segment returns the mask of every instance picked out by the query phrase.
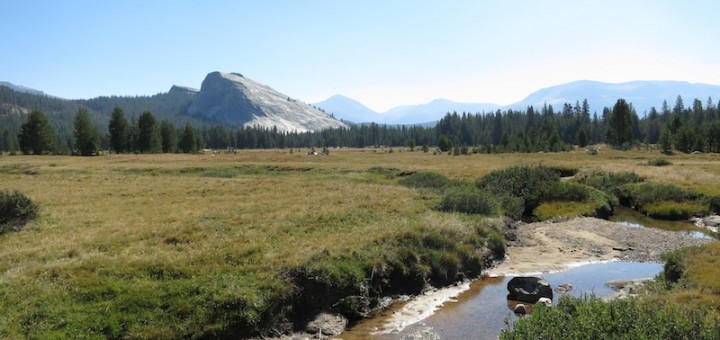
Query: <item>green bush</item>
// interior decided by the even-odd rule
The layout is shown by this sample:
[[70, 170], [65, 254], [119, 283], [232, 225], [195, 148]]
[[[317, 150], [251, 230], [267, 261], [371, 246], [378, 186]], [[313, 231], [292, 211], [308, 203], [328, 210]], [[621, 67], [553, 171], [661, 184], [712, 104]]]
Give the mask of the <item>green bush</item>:
[[554, 200], [545, 201], [535, 209], [534, 214], [540, 221], [560, 217], [566, 217], [589, 216], [605, 218], [611, 214], [614, 208], [618, 203], [617, 199], [613, 196], [597, 189], [579, 184], [571, 183], [561, 183], [556, 194], [551, 198]]
[[650, 159], [647, 164], [650, 166], [666, 166], [671, 165], [673, 164], [669, 161], [663, 158], [656, 158], [654, 159]]
[[626, 199], [625, 192], [621, 189], [624, 185], [643, 182], [645, 180], [635, 173], [627, 172], [614, 173], [608, 172], [598, 172], [594, 173], [588, 174], [579, 177], [578, 182], [582, 184], [590, 186], [614, 196], [622, 202]]
[[459, 212], [470, 214], [495, 215], [498, 213], [499, 203], [492, 195], [488, 193], [469, 186], [462, 186], [449, 189], [445, 192], [438, 208], [442, 211]]
[[523, 215], [530, 215], [535, 208], [543, 201], [545, 195], [553, 191], [560, 182], [560, 174], [556, 171], [547, 167], [541, 166], [534, 167], [526, 166], [518, 166], [492, 172], [476, 181], [476, 185], [479, 189], [487, 191], [498, 196], [508, 195], [521, 198], [523, 201], [524, 208]]
[[683, 262], [683, 258], [685, 257], [687, 253], [689, 248], [684, 248], [676, 250], [664, 254], [662, 258], [665, 263], [663, 267], [663, 272], [661, 273], [661, 277], [668, 287], [669, 287], [679, 282], [679, 281], [683, 276], [685, 269]]
[[630, 201], [630, 205], [641, 211], [646, 205], [657, 202], [666, 201], [684, 202], [685, 201], [695, 200], [699, 198], [699, 194], [687, 189], [682, 188], [671, 184], [660, 184], [648, 182], [644, 183], [641, 183], [626, 185], [623, 188]]
[[524, 201], [522, 198], [509, 195], [499, 195], [498, 198], [502, 210], [502, 214], [511, 218], [517, 220], [521, 219], [525, 210]]
[[569, 295], [565, 295], [560, 298], [556, 307], [548, 308], [540, 304], [535, 307], [532, 316], [520, 319], [513, 324], [511, 329], [502, 332], [500, 339], [717, 339], [717, 330], [713, 321], [708, 319], [700, 312], [673, 306], [665, 306], [633, 299], [617, 300], [607, 303], [595, 297], [576, 298]]
[[713, 213], [720, 214], [720, 196], [707, 196], [709, 197], [704, 197], [703, 201], [707, 204], [709, 208]]
[[28, 222], [36, 217], [38, 212], [38, 206], [31, 200], [23, 194], [17, 191], [14, 192], [4, 191], [0, 193], [0, 235], [10, 231], [18, 231]]
[[421, 172], [416, 172], [408, 175], [400, 179], [397, 184], [412, 188], [416, 188], [427, 189], [438, 192], [441, 192], [450, 186], [454, 185], [455, 182], [440, 174], [432, 172], [423, 171]]
[[578, 168], [559, 166], [549, 166], [550, 169], [557, 172], [561, 177], [569, 177], [574, 176], [579, 172]]

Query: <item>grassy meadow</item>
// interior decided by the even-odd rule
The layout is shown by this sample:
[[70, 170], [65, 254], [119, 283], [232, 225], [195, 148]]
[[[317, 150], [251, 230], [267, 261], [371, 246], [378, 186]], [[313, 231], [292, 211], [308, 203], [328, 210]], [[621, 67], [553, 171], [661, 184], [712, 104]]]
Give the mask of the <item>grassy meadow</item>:
[[[427, 281], [443, 284], [456, 279], [458, 272], [476, 274], [487, 265], [483, 249], [494, 248], [503, 224], [499, 216], [482, 216], [438, 211], [441, 196], [436, 192], [405, 187], [396, 183], [406, 173], [429, 170], [452, 179], [471, 182], [489, 172], [517, 165], [541, 165], [579, 169], [581, 173], [597, 171], [634, 172], [653, 181], [681, 186], [707, 195], [720, 196], [720, 154], [662, 156], [673, 164], [661, 166], [648, 165], [660, 155], [658, 151], [602, 151], [593, 157], [580, 150], [562, 153], [451, 156], [398, 149], [338, 149], [326, 156], [305, 156], [306, 150], [242, 150], [236, 154], [166, 155], [106, 155], [98, 157], [31, 156], [0, 156], [0, 190], [21, 191], [40, 206], [40, 216], [20, 231], [0, 235], [0, 338], [178, 338], [229, 337], [271, 332], [284, 317], [299, 318], [304, 313], [336, 304], [337, 298], [354, 311], [362, 310], [368, 302], [345, 297], [375, 295], [403, 289], [402, 284], [417, 288]], [[324, 296], [315, 300], [309, 294]]]

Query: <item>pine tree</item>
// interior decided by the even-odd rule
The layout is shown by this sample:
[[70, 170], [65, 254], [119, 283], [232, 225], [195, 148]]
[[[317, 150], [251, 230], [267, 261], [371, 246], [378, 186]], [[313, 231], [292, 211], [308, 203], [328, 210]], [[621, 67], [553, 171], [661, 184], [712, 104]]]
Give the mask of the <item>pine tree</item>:
[[99, 135], [92, 123], [89, 115], [86, 109], [82, 108], [78, 110], [78, 111], [75, 117], [74, 124], [74, 130], [75, 148], [80, 155], [85, 156], [90, 156], [98, 153], [99, 149]]
[[663, 127], [660, 132], [659, 138], [659, 142], [661, 150], [661, 152], [666, 153], [670, 153], [672, 149], [672, 135], [668, 128], [667, 127]]
[[186, 153], [193, 153], [197, 151], [195, 134], [191, 124], [187, 123], [183, 132], [182, 137], [178, 145], [181, 152]]
[[55, 134], [44, 113], [38, 110], [32, 110], [29, 114], [26, 123], [22, 124], [20, 133], [18, 135], [18, 140], [21, 151], [26, 154], [40, 155], [44, 153], [49, 153], [53, 151], [55, 144]]
[[158, 153], [162, 151], [162, 141], [160, 132], [160, 128], [155, 118], [149, 111], [143, 112], [138, 120], [138, 128], [137, 151], [144, 153]]
[[123, 111], [120, 107], [116, 107], [113, 109], [108, 129], [110, 137], [110, 148], [117, 153], [128, 152], [130, 145], [130, 133], [128, 124]]
[[632, 137], [632, 117], [631, 108], [624, 99], [618, 99], [609, 115], [607, 122], [607, 128], [606, 132], [607, 142], [613, 145], [618, 146], [631, 141]]
[[178, 148], [178, 138], [177, 133], [175, 128], [171, 122], [167, 120], [163, 120], [160, 125], [162, 144], [162, 152], [167, 153], [175, 153]]

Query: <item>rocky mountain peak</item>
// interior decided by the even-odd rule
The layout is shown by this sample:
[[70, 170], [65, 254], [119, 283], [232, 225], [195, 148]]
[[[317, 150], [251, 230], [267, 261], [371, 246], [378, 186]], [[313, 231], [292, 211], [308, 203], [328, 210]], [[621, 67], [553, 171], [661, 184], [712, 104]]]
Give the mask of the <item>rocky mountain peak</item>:
[[226, 123], [233, 126], [257, 126], [269, 128], [276, 128], [280, 131], [296, 131], [301, 132], [343, 127], [346, 125], [322, 111], [279, 92], [263, 84], [256, 82], [238, 73], [213, 72], [208, 74], [202, 84], [199, 92], [187, 109], [188, 114], [202, 119]]

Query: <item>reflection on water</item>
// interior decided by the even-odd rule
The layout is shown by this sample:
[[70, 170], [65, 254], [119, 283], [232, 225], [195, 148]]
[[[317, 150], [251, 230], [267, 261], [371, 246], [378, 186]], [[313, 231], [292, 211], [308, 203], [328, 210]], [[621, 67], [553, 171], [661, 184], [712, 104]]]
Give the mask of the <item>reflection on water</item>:
[[615, 208], [613, 215], [609, 217], [609, 221], [621, 223], [630, 227], [644, 228], [643, 227], [662, 229], [662, 230], [685, 233], [697, 238], [713, 238], [712, 232], [704, 228], [697, 227], [688, 221], [674, 221], [655, 219], [642, 214], [632, 209], [623, 207]]
[[[359, 324], [338, 337], [344, 339], [399, 339], [422, 332], [433, 334], [442, 339], [496, 339], [506, 326], [506, 320], [515, 320], [516, 316], [507, 308], [507, 284], [511, 277], [500, 277], [498, 278], [486, 278], [474, 281], [468, 290], [463, 293], [453, 302], [448, 302], [437, 312], [423, 321], [407, 327], [399, 333], [374, 335], [370, 334], [381, 330], [386, 320], [403, 306], [396, 306], [380, 315]], [[573, 288], [570, 294], [574, 296], [581, 296], [585, 294], [594, 294], [599, 297], [609, 294], [613, 291], [605, 286], [605, 282], [613, 280], [655, 277], [662, 269], [662, 265], [655, 263], [609, 262], [584, 265], [560, 272], [543, 274], [542, 277], [548, 280], [553, 288], [565, 283], [571, 283]], [[555, 294], [554, 303], [556, 303], [560, 294]]]

